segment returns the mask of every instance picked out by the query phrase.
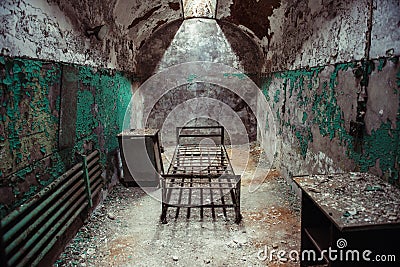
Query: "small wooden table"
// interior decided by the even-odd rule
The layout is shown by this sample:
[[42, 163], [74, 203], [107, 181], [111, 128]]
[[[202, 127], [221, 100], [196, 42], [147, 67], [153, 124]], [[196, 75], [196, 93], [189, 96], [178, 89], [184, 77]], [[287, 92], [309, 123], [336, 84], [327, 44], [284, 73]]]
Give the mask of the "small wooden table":
[[350, 172], [350, 173], [326, 175], [295, 176], [294, 180], [302, 191], [301, 240], [301, 251], [300, 256], [301, 266], [400, 266], [400, 189], [371, 174]]

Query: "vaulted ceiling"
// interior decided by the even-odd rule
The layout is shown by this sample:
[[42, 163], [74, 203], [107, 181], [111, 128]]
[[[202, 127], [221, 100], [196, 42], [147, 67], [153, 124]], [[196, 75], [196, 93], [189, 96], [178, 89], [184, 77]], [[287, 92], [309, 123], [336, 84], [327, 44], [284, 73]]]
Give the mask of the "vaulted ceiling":
[[113, 0], [109, 1], [99, 0], [73, 0], [69, 1], [55, 0], [49, 0], [56, 3], [71, 21], [76, 30], [83, 32], [100, 25], [106, 25], [110, 36], [115, 39], [123, 39], [129, 43], [129, 48], [133, 51], [139, 51], [149, 38], [159, 29], [164, 26], [186, 18], [195, 17], [203, 17], [214, 18], [225, 23], [228, 23], [242, 31], [252, 39], [262, 49], [271, 37], [270, 26], [268, 18], [281, 4], [281, 0], [249, 0], [245, 1], [241, 0], [147, 0]]

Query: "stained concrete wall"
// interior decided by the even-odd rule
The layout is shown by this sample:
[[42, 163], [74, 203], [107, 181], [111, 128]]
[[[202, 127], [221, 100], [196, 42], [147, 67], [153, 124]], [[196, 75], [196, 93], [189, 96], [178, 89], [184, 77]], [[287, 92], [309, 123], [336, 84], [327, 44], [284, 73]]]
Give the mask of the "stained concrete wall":
[[278, 130], [279, 147], [275, 163], [287, 176], [315, 173], [323, 173], [349, 171], [369, 171], [383, 177], [388, 180], [398, 182], [400, 161], [399, 151], [400, 107], [399, 79], [400, 73], [399, 55], [400, 39], [398, 27], [400, 12], [400, 3], [396, 1], [282, 1], [281, 6], [275, 10], [269, 19], [273, 35], [267, 55], [265, 69], [271, 72], [265, 73], [261, 88], [273, 111], [275, 124]]
[[[121, 45], [118, 41], [111, 44], [109, 38], [99, 41], [93, 36], [85, 36], [85, 30], [105, 22], [101, 20], [97, 22], [93, 21], [84, 23], [79, 16], [79, 13], [74, 10], [68, 10], [70, 17], [58, 6], [54, 3], [50, 3], [43, 1], [6, 0], [0, 3], [0, 19], [3, 26], [0, 41], [2, 44], [2, 49], [1, 54], [8, 56], [26, 57], [56, 61], [91, 65], [115, 68], [120, 67], [113, 58], [115, 57], [115, 49], [117, 45]], [[81, 15], [85, 11], [84, 6], [76, 5], [76, 10], [81, 9]], [[86, 17], [90, 20], [90, 16]]]
[[371, 44], [369, 56], [372, 58], [386, 57], [400, 54], [400, 40], [399, 21], [400, 5], [399, 1], [393, 0], [374, 0], [373, 3], [372, 24], [371, 35]]
[[[234, 24], [251, 38], [260, 48], [263, 52], [265, 61], [265, 56], [269, 50], [271, 41], [275, 33], [271, 30], [271, 23], [270, 19], [271, 15], [275, 13], [277, 9], [281, 7], [283, 1], [279, 0], [267, 0], [251, 1], [229, 0], [219, 0], [217, 8], [217, 19], [221, 21], [226, 21]], [[260, 72], [269, 71], [269, 70], [258, 69]]]
[[[164, 129], [162, 133], [163, 138], [162, 143], [165, 145], [170, 145], [175, 143], [176, 130], [175, 127], [180, 125], [175, 125], [177, 120], [176, 116], [180, 117], [189, 116], [190, 120], [185, 120], [188, 126], [201, 126], [208, 125], [212, 126], [225, 121], [222, 117], [232, 115], [224, 112], [228, 108], [239, 117], [243, 128], [236, 128], [236, 131], [230, 130], [229, 135], [238, 136], [244, 128], [248, 137], [247, 141], [256, 141], [257, 137], [257, 120], [253, 111], [245, 101], [232, 91], [222, 86], [205, 82], [198, 83], [190, 83], [178, 86], [172, 89], [155, 103], [149, 115], [146, 126], [151, 128]], [[193, 101], [203, 99], [207, 97], [207, 101]], [[169, 115], [176, 118], [168, 120]], [[192, 102], [185, 107], [183, 105], [190, 102], [192, 100]]]
[[368, 0], [354, 1], [348, 1], [344, 0], [336, 1], [316, 1], [282, 1], [282, 6], [274, 11], [274, 14], [270, 17], [271, 29], [273, 33], [267, 56], [266, 69], [274, 72], [277, 71], [325, 65], [358, 60], [364, 57], [366, 48], [366, 36], [368, 30], [367, 20], [369, 19], [370, 9]]
[[115, 172], [116, 160], [116, 150], [118, 146], [116, 135], [121, 131], [126, 108], [132, 95], [132, 77], [127, 76], [122, 73], [105, 69], [97, 69], [80, 65], [58, 63], [18, 58], [0, 57], [0, 216], [4, 214], [35, 194], [42, 188], [54, 180], [79, 160], [77, 153], [84, 153], [97, 148], [102, 152], [101, 161], [106, 168], [105, 172], [108, 182]]
[[[97, 67], [111, 68], [134, 73], [139, 49], [156, 29], [164, 24], [182, 17], [180, 1], [176, 0], [164, 1], [125, 1], [121, 0], [105, 1], [97, 1], [87, 0], [81, 1], [39, 0], [35, 1], [23, 0], [6, 0], [0, 2], [0, 21], [2, 25], [0, 32], [1, 54], [7, 56], [27, 57], [61, 62], [82, 64]], [[96, 27], [105, 24], [106, 33], [103, 39], [99, 40], [95, 36], [86, 34]]]

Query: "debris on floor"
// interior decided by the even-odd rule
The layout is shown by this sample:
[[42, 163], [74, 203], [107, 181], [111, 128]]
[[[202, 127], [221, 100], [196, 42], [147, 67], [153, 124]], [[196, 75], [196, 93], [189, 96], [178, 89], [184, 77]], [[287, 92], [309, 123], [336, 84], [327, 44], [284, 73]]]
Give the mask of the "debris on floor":
[[[171, 213], [167, 225], [160, 224], [161, 203], [136, 187], [115, 186], [103, 203], [99, 206], [85, 225], [77, 234], [53, 266], [197, 266], [299, 266], [298, 260], [285, 257], [278, 258], [275, 251], [282, 250], [287, 252], [300, 250], [300, 201], [277, 171], [269, 169], [268, 164], [257, 164], [258, 157], [262, 152], [257, 145], [251, 145], [250, 158], [245, 169], [234, 166], [243, 166], [243, 160], [247, 160], [247, 156], [231, 158], [236, 173], [241, 173], [235, 169], [242, 169], [242, 208], [243, 222], [238, 225], [234, 223], [234, 210], [227, 210], [228, 217], [223, 216], [223, 212], [217, 210], [214, 220], [209, 211], [204, 213], [203, 219], [193, 210], [188, 218], [184, 208], [178, 215]], [[256, 191], [248, 190], [251, 182], [261, 183]], [[255, 168], [266, 168], [257, 173], [264, 177], [254, 177]], [[240, 153], [241, 147], [234, 147], [238, 156], [245, 153]]]
[[400, 222], [400, 191], [397, 187], [385, 182], [381, 178], [367, 173], [352, 172], [348, 173], [327, 175], [314, 175], [295, 178], [307, 192], [320, 203], [326, 209], [335, 215], [335, 220], [346, 226], [350, 226], [364, 224], [372, 224], [395, 223]]

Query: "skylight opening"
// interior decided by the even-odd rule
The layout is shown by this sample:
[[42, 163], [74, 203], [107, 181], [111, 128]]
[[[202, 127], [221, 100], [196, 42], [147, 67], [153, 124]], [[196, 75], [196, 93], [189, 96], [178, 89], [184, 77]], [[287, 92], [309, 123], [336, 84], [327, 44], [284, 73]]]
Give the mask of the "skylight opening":
[[185, 19], [190, 18], [211, 18], [215, 19], [216, 18], [216, 14], [217, 0], [182, 0], [183, 11]]

